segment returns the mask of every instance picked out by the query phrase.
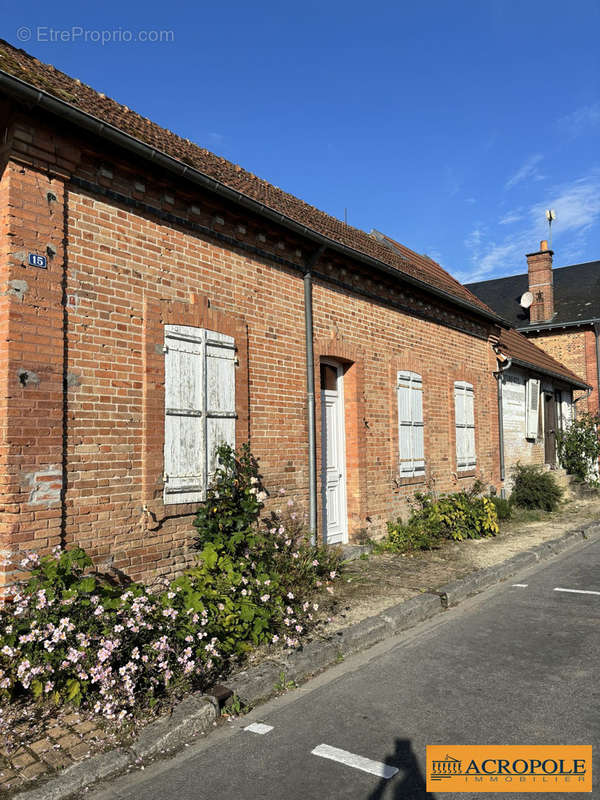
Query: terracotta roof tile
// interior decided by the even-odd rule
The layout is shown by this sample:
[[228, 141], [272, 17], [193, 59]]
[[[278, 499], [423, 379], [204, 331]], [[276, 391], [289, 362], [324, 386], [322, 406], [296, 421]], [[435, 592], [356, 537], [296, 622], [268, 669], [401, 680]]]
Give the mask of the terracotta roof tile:
[[352, 227], [259, 178], [242, 168], [163, 128], [79, 81], [44, 63], [0, 39], [0, 70], [46, 92], [51, 95], [192, 167], [213, 179], [253, 199], [328, 238], [377, 260], [427, 284], [489, 313], [488, 307], [437, 264], [396, 243], [396, 250], [359, 229]]
[[503, 352], [514, 359], [538, 368], [543, 372], [560, 376], [570, 383], [575, 383], [581, 386], [587, 386], [586, 381], [577, 375], [536, 345], [528, 338], [514, 329], [502, 330], [500, 338], [500, 347]]

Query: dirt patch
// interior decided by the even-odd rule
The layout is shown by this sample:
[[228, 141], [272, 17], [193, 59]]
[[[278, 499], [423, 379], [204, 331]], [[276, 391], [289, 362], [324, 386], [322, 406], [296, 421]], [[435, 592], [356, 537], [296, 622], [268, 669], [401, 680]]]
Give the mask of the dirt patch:
[[319, 626], [320, 632], [332, 632], [377, 614], [388, 608], [423, 592], [435, 591], [445, 584], [483, 568], [503, 562], [512, 556], [544, 542], [557, 538], [563, 533], [600, 517], [600, 498], [572, 500], [566, 503], [556, 512], [546, 514], [542, 520], [535, 522], [502, 522], [500, 534], [493, 538], [455, 542], [444, 542], [439, 549], [412, 554], [370, 554], [366, 560], [358, 559], [348, 564], [343, 581], [337, 585], [335, 595], [327, 605], [330, 621]]

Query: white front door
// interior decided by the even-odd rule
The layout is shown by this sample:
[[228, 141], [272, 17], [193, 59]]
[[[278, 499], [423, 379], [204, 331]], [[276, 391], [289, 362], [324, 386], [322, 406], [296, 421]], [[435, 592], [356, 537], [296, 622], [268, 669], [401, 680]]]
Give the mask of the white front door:
[[343, 394], [343, 373], [340, 365], [325, 363], [321, 364], [321, 415], [323, 536], [324, 543], [345, 543], [347, 539], [347, 519], [346, 496], [344, 405]]

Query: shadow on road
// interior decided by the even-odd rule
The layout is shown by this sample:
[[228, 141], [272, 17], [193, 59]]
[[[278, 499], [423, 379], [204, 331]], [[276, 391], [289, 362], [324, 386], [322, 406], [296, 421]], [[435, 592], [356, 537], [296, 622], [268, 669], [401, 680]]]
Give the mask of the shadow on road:
[[400, 773], [390, 780], [382, 779], [377, 786], [368, 796], [367, 800], [422, 800], [436, 800], [435, 795], [427, 792], [425, 779], [421, 772], [418, 762], [412, 748], [410, 740], [396, 739], [395, 746], [395, 752], [384, 759], [384, 763], [399, 769]]

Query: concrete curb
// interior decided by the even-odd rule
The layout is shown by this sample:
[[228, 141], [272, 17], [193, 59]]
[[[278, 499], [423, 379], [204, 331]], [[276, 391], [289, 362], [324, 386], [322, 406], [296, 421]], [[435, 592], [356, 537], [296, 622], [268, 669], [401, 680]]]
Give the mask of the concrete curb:
[[[409, 629], [440, 614], [470, 597], [505, 580], [522, 569], [548, 559], [586, 540], [600, 539], [600, 520], [564, 533], [559, 537], [524, 551], [497, 565], [483, 569], [447, 584], [435, 592], [428, 592], [386, 609], [381, 613], [343, 629], [326, 639], [313, 641], [286, 656], [264, 661], [254, 667], [231, 674], [226, 684], [244, 704], [255, 705], [285, 689], [290, 682], [297, 684], [338, 663], [347, 655], [367, 649], [390, 636]], [[176, 706], [171, 715], [145, 726], [129, 750], [118, 749], [95, 756], [73, 765], [35, 788], [14, 795], [15, 800], [64, 800], [99, 780], [113, 777], [146, 758], [178, 749], [196, 735], [211, 731], [219, 714], [218, 702], [207, 695], [193, 695]]]

